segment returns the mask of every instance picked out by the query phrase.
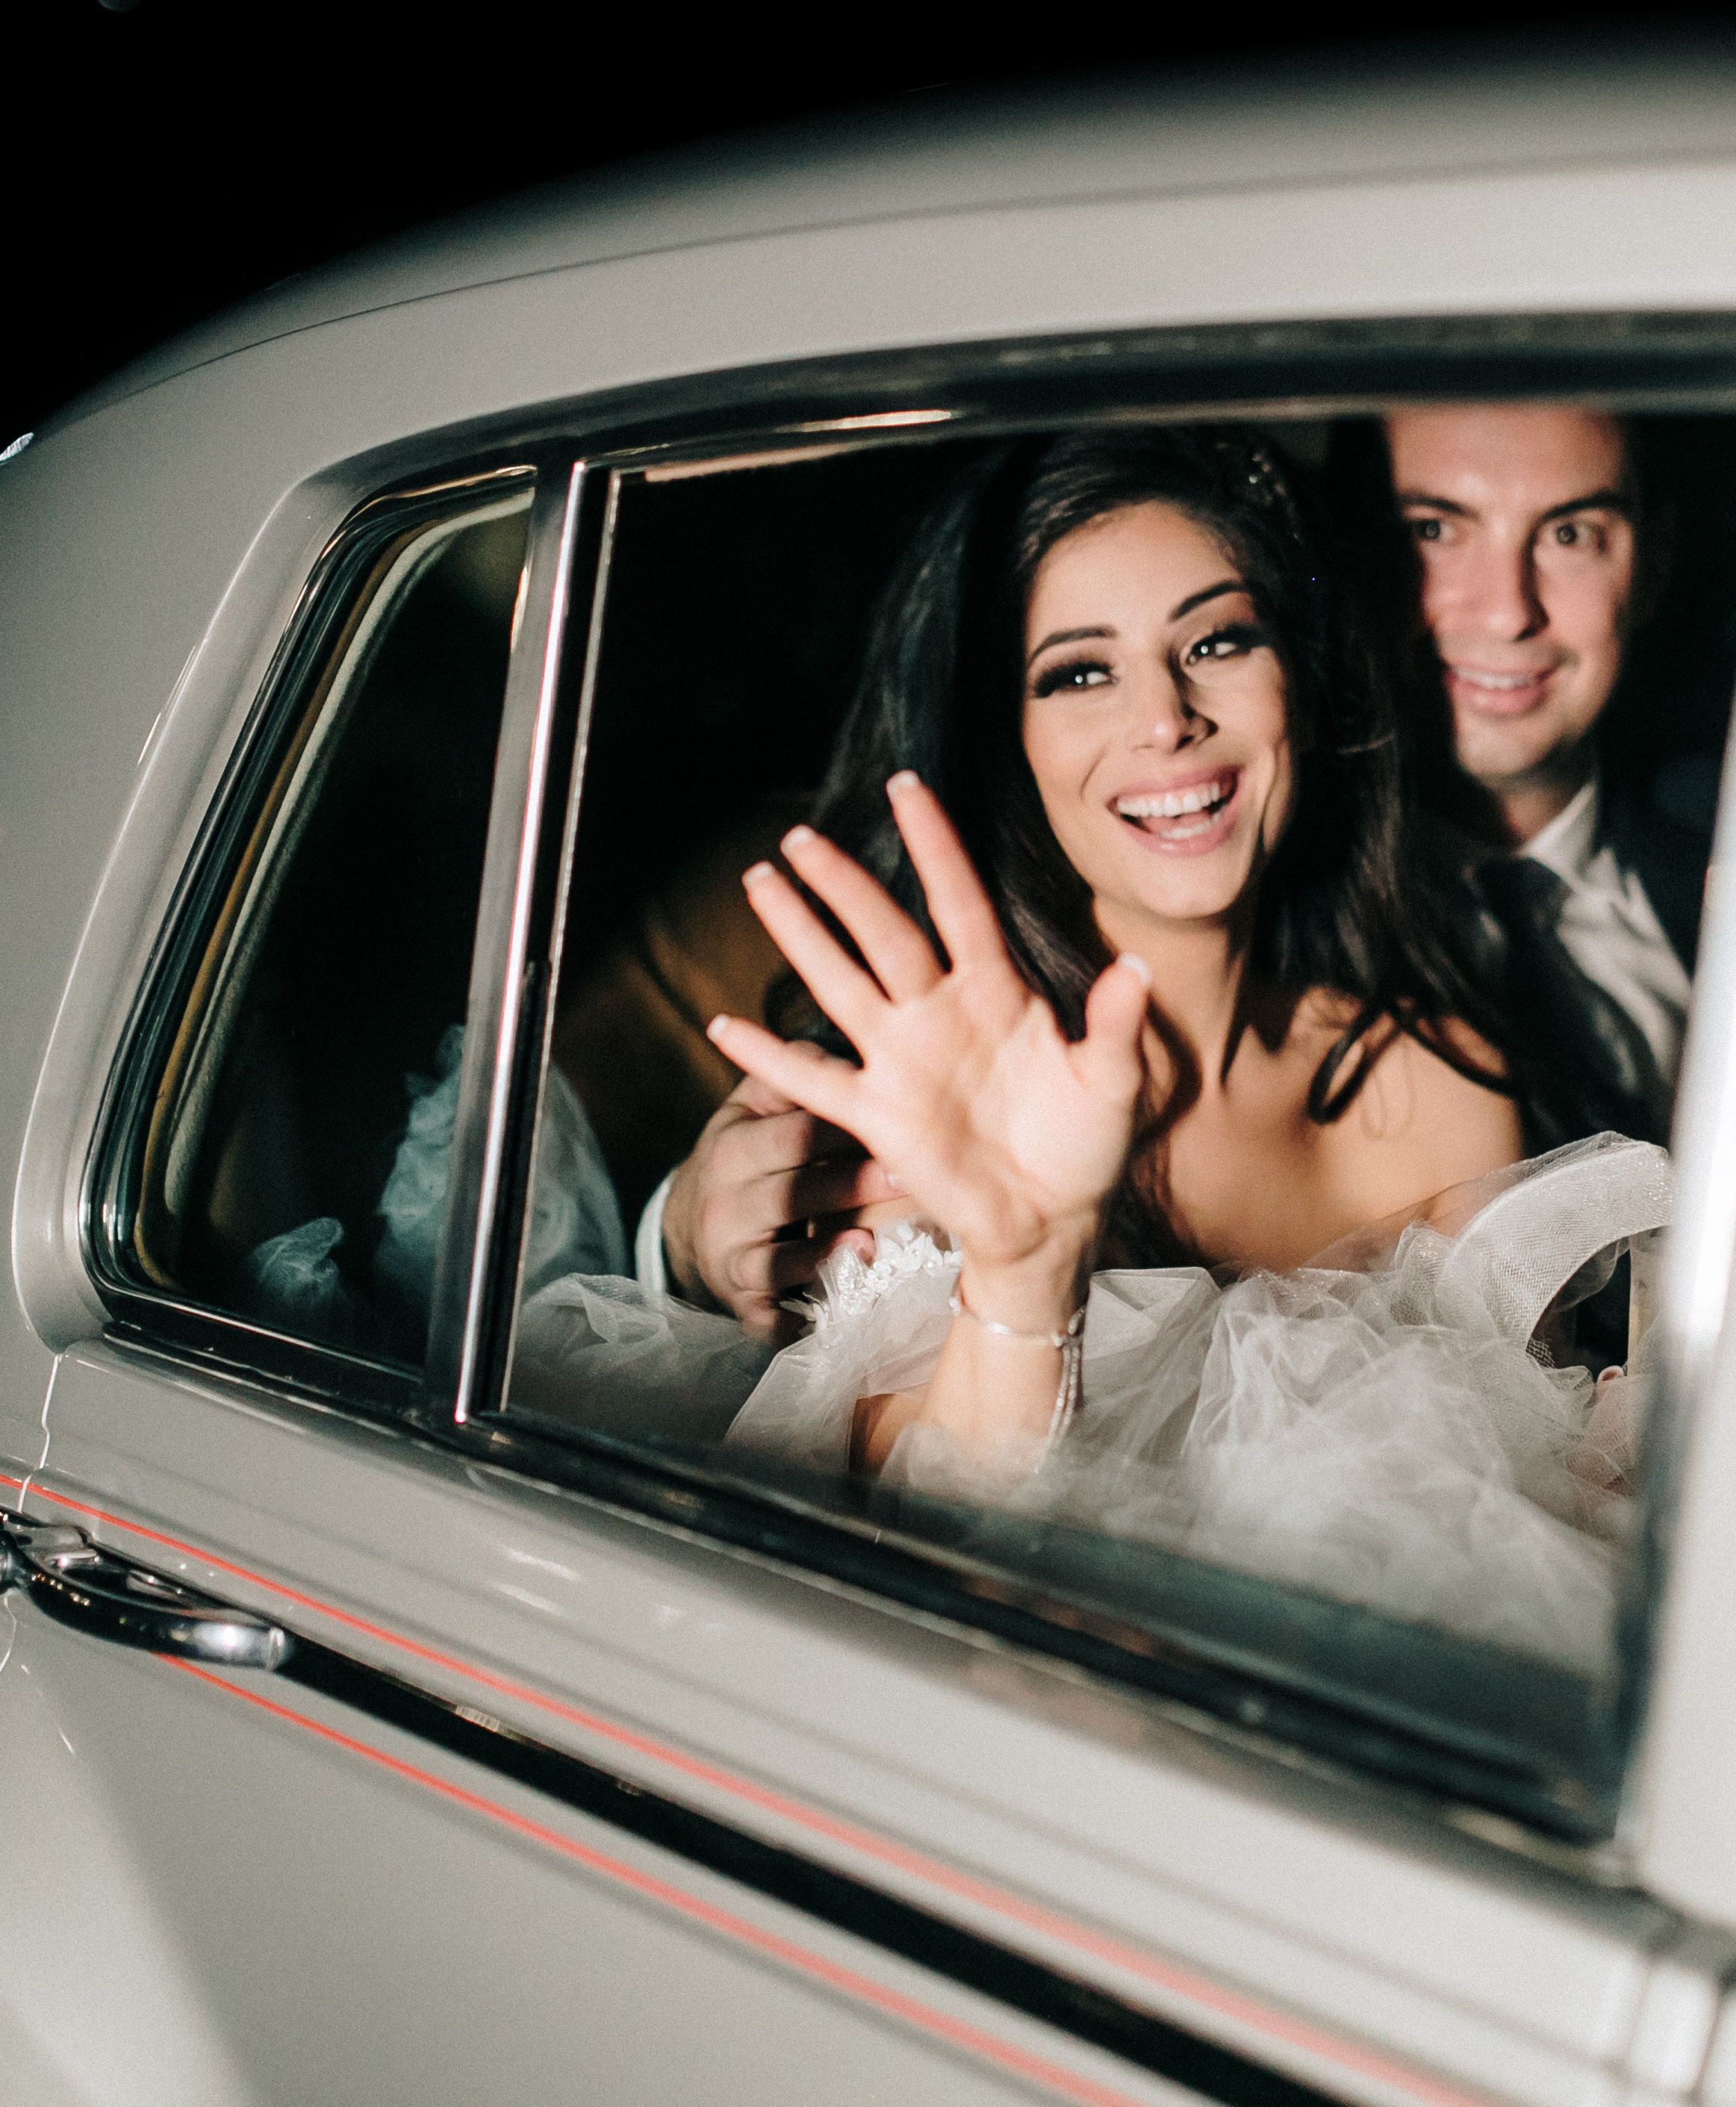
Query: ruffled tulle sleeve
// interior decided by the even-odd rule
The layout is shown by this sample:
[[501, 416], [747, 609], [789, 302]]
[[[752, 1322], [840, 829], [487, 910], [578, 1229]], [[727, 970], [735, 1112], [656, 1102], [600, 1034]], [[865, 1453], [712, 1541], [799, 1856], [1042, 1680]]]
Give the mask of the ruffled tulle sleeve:
[[814, 1328], [805, 1338], [779, 1354], [729, 1428], [727, 1442], [806, 1467], [840, 1471], [848, 1467], [854, 1408], [859, 1399], [922, 1386], [929, 1379], [951, 1321], [949, 1303], [960, 1261], [927, 1225], [906, 1221], [879, 1231], [871, 1265], [845, 1249], [822, 1263], [813, 1300]]
[[[1267, 1577], [1590, 1670], [1605, 1656], [1612, 1611], [1612, 1553], [1632, 1526], [1624, 1476], [1653, 1380], [1653, 1342], [1596, 1399], [1587, 1368], [1554, 1365], [1539, 1324], [1603, 1285], [1623, 1251], [1648, 1246], [1670, 1216], [1670, 1165], [1662, 1149], [1605, 1135], [1477, 1181], [1358, 1236], [1290, 1274], [1257, 1274], [1221, 1287], [1197, 1268], [1108, 1272], [1093, 1279], [1085, 1333], [1083, 1404], [1064, 1440], [1034, 1468], [1012, 1474], [919, 1424], [900, 1434], [884, 1480], [938, 1497], [1014, 1507]], [[813, 1332], [774, 1362], [729, 1430], [728, 1444], [814, 1469], [845, 1469], [857, 1399], [926, 1382], [947, 1335], [957, 1260], [930, 1231], [907, 1224], [882, 1233], [873, 1265], [843, 1256], [822, 1269]]]

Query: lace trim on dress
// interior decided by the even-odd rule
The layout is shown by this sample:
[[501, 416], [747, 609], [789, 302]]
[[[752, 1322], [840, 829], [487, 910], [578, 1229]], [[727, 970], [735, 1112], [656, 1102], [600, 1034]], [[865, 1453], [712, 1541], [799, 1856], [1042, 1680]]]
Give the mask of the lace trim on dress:
[[854, 1250], [844, 1247], [822, 1262], [817, 1277], [817, 1295], [811, 1305], [817, 1337], [823, 1344], [833, 1339], [839, 1325], [865, 1315], [878, 1301], [901, 1283], [919, 1274], [947, 1282], [949, 1290], [960, 1269], [961, 1255], [939, 1243], [932, 1225], [914, 1220], [892, 1224], [877, 1233], [874, 1260], [866, 1263]]

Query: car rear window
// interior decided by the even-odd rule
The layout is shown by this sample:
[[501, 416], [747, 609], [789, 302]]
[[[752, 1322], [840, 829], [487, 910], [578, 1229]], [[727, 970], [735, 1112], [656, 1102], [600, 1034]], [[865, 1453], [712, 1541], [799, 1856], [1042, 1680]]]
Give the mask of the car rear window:
[[240, 790], [201, 874], [207, 914], [190, 919], [173, 991], [159, 986], [150, 1052], [139, 1058], [133, 1124], [108, 1210], [111, 1256], [123, 1277], [164, 1297], [362, 1357], [416, 1367], [422, 1356], [442, 1193], [425, 1175], [428, 1154], [449, 1136], [497, 735], [531, 492], [509, 486], [383, 506], [340, 542], [286, 651]]

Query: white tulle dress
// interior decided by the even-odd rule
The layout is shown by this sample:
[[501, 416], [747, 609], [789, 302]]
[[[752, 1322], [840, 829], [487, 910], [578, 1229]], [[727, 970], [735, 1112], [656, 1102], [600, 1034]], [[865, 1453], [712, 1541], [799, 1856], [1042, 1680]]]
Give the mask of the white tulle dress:
[[[1401, 1222], [1375, 1225], [1291, 1274], [1258, 1273], [1223, 1287], [1199, 1268], [1105, 1271], [1093, 1280], [1085, 1332], [1083, 1404], [1064, 1439], [1047, 1454], [1010, 1452], [990, 1461], [959, 1453], [935, 1429], [906, 1428], [890, 1454], [885, 1480], [952, 1498], [1007, 1504], [1453, 1630], [1590, 1673], [1605, 1657], [1612, 1608], [1614, 1554], [1627, 1533], [1631, 1503], [1623, 1481], [1653, 1377], [1650, 1333], [1624, 1376], [1595, 1385], [1585, 1368], [1555, 1367], [1536, 1331], [1549, 1310], [1600, 1287], [1626, 1248], [1649, 1261], [1671, 1207], [1669, 1160], [1662, 1149], [1605, 1134], [1452, 1190]], [[812, 1333], [775, 1358], [728, 1428], [726, 1446], [817, 1470], [843, 1471], [857, 1399], [924, 1384], [947, 1332], [957, 1258], [929, 1229], [911, 1223], [881, 1233], [871, 1265], [846, 1252], [823, 1268]]]

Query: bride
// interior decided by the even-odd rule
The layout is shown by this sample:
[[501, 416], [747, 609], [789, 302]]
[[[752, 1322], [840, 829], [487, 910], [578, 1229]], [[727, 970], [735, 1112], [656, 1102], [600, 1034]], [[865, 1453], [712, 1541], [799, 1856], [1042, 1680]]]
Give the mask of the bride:
[[[880, 625], [878, 656], [834, 770], [830, 828], [859, 851], [800, 826], [781, 845], [799, 887], [768, 863], [744, 875], [751, 905], [856, 1058], [791, 1044], [740, 1018], [714, 1020], [712, 1039], [747, 1074], [858, 1141], [896, 1198], [863, 1218], [920, 1217], [958, 1255], [951, 1325], [928, 1379], [856, 1400], [849, 1448], [857, 1465], [880, 1468], [906, 1431], [929, 1428], [981, 1457], [1057, 1437], [1073, 1407], [1087, 1285], [1104, 1260], [1284, 1270], [1371, 1222], [1516, 1161], [1525, 1152], [1510, 1051], [1461, 977], [1405, 865], [1399, 756], [1372, 653], [1359, 648], [1302, 513], [1270, 453], [1230, 429], [1077, 435], [1008, 452], [931, 523]], [[855, 787], [884, 783], [888, 826]]]
[[[721, 1016], [710, 1035], [748, 1078], [713, 1125], [726, 1140], [758, 1118], [775, 1146], [734, 1157], [704, 1139], [669, 1188], [686, 1221], [758, 1220], [762, 1270], [698, 1275], [714, 1306], [818, 1280], [808, 1332], [771, 1359], [757, 1333], [656, 1287], [569, 1275], [525, 1306], [515, 1402], [632, 1435], [649, 1428], [828, 1473], [864, 1469], [916, 1491], [992, 1503], [1293, 1584], [1591, 1670], [1607, 1647], [1638, 1384], [1553, 1364], [1539, 1319], [1601, 1283], [1624, 1244], [1643, 1257], [1668, 1211], [1668, 1164], [1661, 1150], [1606, 1135], [1519, 1160], [1563, 1135], [1524, 1040], [1464, 973], [1405, 833], [1389, 702], [1306, 519], [1271, 455], [1235, 430], [1154, 430], [1016, 444], [979, 466], [917, 537], [875, 625], [861, 690], [815, 816], [744, 878], [748, 897], [809, 991], [778, 1016], [785, 1036]], [[790, 1135], [820, 1138], [791, 1174]]]

